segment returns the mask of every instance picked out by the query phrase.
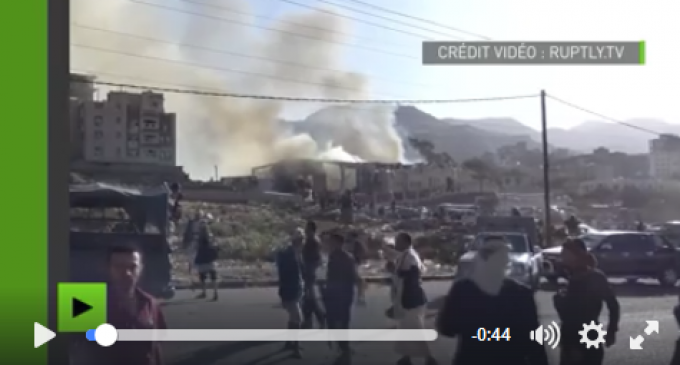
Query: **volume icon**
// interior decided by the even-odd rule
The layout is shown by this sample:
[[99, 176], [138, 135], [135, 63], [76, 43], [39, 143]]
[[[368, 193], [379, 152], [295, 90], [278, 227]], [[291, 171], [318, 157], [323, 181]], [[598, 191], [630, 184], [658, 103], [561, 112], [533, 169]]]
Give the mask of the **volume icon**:
[[545, 343], [546, 344], [554, 349], [556, 348], [560, 341], [561, 334], [559, 326], [553, 321], [552, 323], [545, 328], [541, 325], [535, 330], [530, 332], [530, 339], [542, 345]]

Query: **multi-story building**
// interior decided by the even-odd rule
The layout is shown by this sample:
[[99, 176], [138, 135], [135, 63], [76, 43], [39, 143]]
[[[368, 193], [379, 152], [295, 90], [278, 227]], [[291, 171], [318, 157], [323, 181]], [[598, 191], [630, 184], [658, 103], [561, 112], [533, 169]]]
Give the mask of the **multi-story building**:
[[93, 101], [95, 96], [96, 90], [94, 83], [96, 79], [94, 76], [90, 75], [71, 73], [70, 76], [70, 87], [69, 94], [71, 99], [76, 99], [82, 101]]
[[95, 87], [95, 76], [72, 73], [70, 74], [69, 107], [70, 149], [71, 161], [83, 160], [83, 148], [84, 138], [81, 121], [80, 108], [83, 102], [90, 102], [94, 100], [96, 90]]
[[650, 151], [649, 155], [650, 161], [650, 174], [653, 178], [662, 179], [675, 179], [680, 178], [680, 137], [669, 134], [663, 134], [658, 138], [650, 141]]
[[167, 166], [176, 166], [176, 117], [174, 113], [165, 113], [163, 94], [151, 92], [134, 93], [124, 92], [110, 92], [105, 100], [78, 100], [72, 104], [72, 113], [74, 113], [77, 127], [76, 140], [82, 139], [82, 160], [97, 163], [140, 164], [149, 164]]

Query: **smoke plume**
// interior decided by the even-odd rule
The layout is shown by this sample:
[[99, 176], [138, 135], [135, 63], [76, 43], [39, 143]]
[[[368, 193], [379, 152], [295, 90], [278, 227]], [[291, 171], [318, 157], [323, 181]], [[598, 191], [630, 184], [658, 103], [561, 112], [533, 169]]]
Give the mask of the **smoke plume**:
[[[342, 70], [343, 48], [336, 43], [346, 41], [340, 34], [351, 32], [341, 18], [317, 11], [289, 13], [268, 24], [247, 14], [263, 14], [261, 10], [250, 9], [246, 0], [197, 3], [179, 0], [154, 1], [158, 6], [143, 5], [136, 1], [116, 0], [99, 1], [71, 0], [71, 48], [72, 70], [97, 74], [101, 80], [166, 87], [187, 88], [243, 94], [346, 99], [370, 98], [367, 77], [353, 72], [332, 72], [318, 69]], [[286, 101], [166, 93], [166, 110], [177, 113], [179, 161], [196, 177], [212, 176], [213, 166], [217, 166], [221, 175], [249, 174], [252, 167], [288, 158], [318, 158], [399, 162], [403, 156], [403, 144], [393, 125], [393, 108], [389, 106], [319, 105]], [[96, 28], [189, 45], [194, 47], [158, 42], [87, 28]], [[264, 26], [280, 30], [276, 32], [259, 29], [241, 24]], [[283, 119], [306, 119], [299, 123], [282, 123]], [[221, 53], [206, 51], [206, 48], [225, 51]], [[233, 54], [247, 54], [253, 58], [240, 57]], [[262, 59], [278, 60], [282, 62], [267, 62]], [[104, 52], [100, 49], [112, 50], [119, 53]], [[197, 17], [186, 13], [204, 14]], [[233, 10], [228, 12], [215, 6]]]

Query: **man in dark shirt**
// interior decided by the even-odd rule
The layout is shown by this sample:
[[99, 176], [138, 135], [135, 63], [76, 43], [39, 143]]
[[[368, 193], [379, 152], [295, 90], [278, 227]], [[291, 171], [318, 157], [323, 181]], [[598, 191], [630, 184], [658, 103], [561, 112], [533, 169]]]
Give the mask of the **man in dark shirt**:
[[[134, 246], [122, 246], [111, 249], [108, 255], [108, 268], [109, 276], [107, 302], [107, 322], [118, 329], [167, 329], [166, 322], [158, 304], [151, 296], [138, 287], [138, 282], [142, 272], [142, 252]], [[84, 343], [80, 350], [86, 351], [85, 356], [75, 356], [84, 360], [89, 359], [83, 363], [110, 365], [131, 364], [140, 365], [163, 365], [160, 343], [151, 341], [139, 341], [137, 342], [118, 342], [109, 347], [102, 347], [93, 342]]]
[[570, 235], [574, 236], [578, 236], [580, 233], [580, 226], [581, 222], [573, 215], [571, 215], [564, 223], [565, 228], [567, 229], [567, 233]]
[[[327, 313], [327, 324], [329, 329], [342, 330], [346, 330], [350, 328], [352, 306], [355, 298], [354, 292], [355, 288], [357, 289], [359, 302], [363, 302], [364, 294], [364, 285], [358, 271], [358, 267], [352, 254], [344, 249], [344, 237], [338, 234], [333, 234], [329, 236], [330, 250], [328, 261], [326, 286], [324, 292], [324, 301]], [[341, 356], [348, 357], [351, 353], [348, 341], [339, 341], [338, 346], [342, 353]]]
[[[304, 239], [304, 232], [298, 228], [293, 233], [291, 240], [291, 244], [278, 253], [276, 262], [279, 281], [278, 293], [283, 306], [288, 315], [288, 329], [297, 330], [301, 328], [302, 322], [302, 315], [301, 302], [304, 292], [303, 269], [302, 250]], [[292, 350], [294, 358], [301, 358], [301, 350], [298, 342], [293, 339], [285, 343], [284, 350]]]
[[[548, 365], [547, 355], [544, 346], [530, 340], [530, 333], [540, 325], [535, 300], [531, 289], [505, 276], [509, 259], [509, 244], [501, 237], [487, 237], [477, 252], [471, 274], [465, 278], [454, 282], [447, 296], [437, 319], [436, 328], [442, 336], [459, 338], [458, 347], [453, 361], [453, 365], [494, 365], [503, 364]], [[493, 338], [493, 341], [480, 341], [478, 331], [481, 327], [490, 332], [484, 335]]]
[[302, 325], [303, 328], [313, 328], [313, 316], [315, 316], [320, 328], [325, 327], [325, 314], [319, 304], [317, 293], [317, 272], [322, 263], [321, 248], [321, 244], [316, 235], [317, 227], [315, 221], [308, 221], [305, 228], [305, 242], [302, 248], [303, 269], [304, 293], [302, 303], [303, 320]]
[[354, 209], [355, 203], [353, 194], [350, 190], [346, 190], [340, 198], [340, 210], [341, 222], [344, 224], [352, 224], [353, 222]]
[[554, 298], [554, 305], [562, 323], [561, 332], [561, 365], [601, 365], [604, 358], [604, 346], [600, 345], [594, 348], [587, 348], [581, 341], [580, 331], [584, 330], [584, 325], [599, 322], [599, 318], [604, 302], [607, 306], [609, 314], [609, 322], [606, 329], [605, 344], [608, 348], [615, 343], [620, 317], [620, 307], [617, 299], [605, 275], [600, 271], [596, 269], [597, 263], [594, 257], [587, 250], [586, 244], [581, 239], [570, 239], [562, 245], [562, 261], [569, 273], [569, 283], [566, 289], [556, 294]]

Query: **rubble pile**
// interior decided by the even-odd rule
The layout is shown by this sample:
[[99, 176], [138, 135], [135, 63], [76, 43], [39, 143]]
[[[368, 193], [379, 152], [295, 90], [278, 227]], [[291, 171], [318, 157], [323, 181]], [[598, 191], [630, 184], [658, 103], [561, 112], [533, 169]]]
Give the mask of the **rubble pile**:
[[[317, 222], [319, 234], [338, 233], [345, 237], [356, 237], [366, 248], [366, 261], [361, 270], [363, 275], [372, 276], [385, 276], [383, 254], [384, 244], [399, 232], [408, 232], [414, 237], [417, 249], [425, 262], [431, 275], [446, 275], [451, 273], [451, 265], [455, 262], [457, 253], [460, 249], [463, 235], [461, 231], [445, 225], [435, 219], [421, 219], [413, 214], [400, 214], [399, 218], [386, 214], [381, 217], [359, 212], [354, 213], [354, 223], [348, 227], [339, 223], [339, 210], [320, 211], [309, 207], [298, 209], [274, 205], [188, 203], [183, 208], [183, 216], [176, 228], [171, 243], [173, 250], [172, 260], [175, 274], [188, 280], [190, 278], [191, 254], [182, 248], [182, 236], [187, 222], [199, 210], [207, 217], [220, 252], [218, 270], [223, 280], [274, 280], [276, 276], [274, 261], [275, 253], [286, 244], [288, 233], [295, 228], [304, 226], [305, 220], [311, 219]], [[402, 210], [407, 213], [416, 210]]]

